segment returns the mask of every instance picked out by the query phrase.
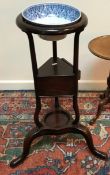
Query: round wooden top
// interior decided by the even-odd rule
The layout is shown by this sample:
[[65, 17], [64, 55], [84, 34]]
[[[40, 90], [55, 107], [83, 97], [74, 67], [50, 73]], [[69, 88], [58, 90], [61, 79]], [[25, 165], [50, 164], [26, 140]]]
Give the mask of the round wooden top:
[[110, 35], [104, 35], [106, 36], [101, 36], [94, 39], [90, 41], [88, 47], [91, 52], [95, 55], [103, 59], [110, 60]]
[[36, 25], [34, 25], [25, 21], [22, 16], [22, 14], [19, 14], [16, 19], [16, 23], [19, 28], [23, 31], [27, 33], [31, 32], [31, 33], [43, 35], [59, 35], [73, 33], [79, 31], [83, 31], [86, 26], [88, 22], [87, 16], [83, 13], [81, 13], [81, 19], [77, 22], [75, 23], [62, 26], [56, 26], [58, 27], [53, 26], [47, 27]]

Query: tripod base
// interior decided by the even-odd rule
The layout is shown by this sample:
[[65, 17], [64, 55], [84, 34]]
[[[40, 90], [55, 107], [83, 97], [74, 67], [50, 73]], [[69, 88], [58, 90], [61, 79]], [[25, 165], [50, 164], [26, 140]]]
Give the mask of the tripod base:
[[11, 167], [13, 168], [17, 166], [18, 165], [22, 164], [23, 162], [27, 157], [28, 156], [32, 141], [36, 138], [41, 136], [48, 135], [59, 135], [69, 133], [75, 133], [83, 135], [92, 154], [97, 157], [103, 160], [107, 160], [108, 159], [107, 154], [98, 150], [94, 147], [92, 137], [90, 132], [87, 127], [84, 126], [80, 124], [74, 124], [73, 119], [72, 121], [72, 116], [66, 111], [62, 109], [52, 111], [46, 114], [45, 119], [44, 117], [43, 125], [42, 127], [38, 129], [37, 127], [31, 130], [28, 135], [24, 140], [23, 148], [23, 152], [22, 155], [15, 159], [11, 161], [10, 166]]
[[100, 98], [101, 99], [99, 103], [97, 112], [96, 117], [91, 120], [90, 123], [92, 126], [94, 124], [99, 117], [101, 113], [101, 112], [103, 109], [104, 105], [108, 104], [109, 102], [110, 104], [110, 73], [107, 79], [107, 84], [108, 86], [105, 92], [103, 92], [105, 93], [101, 95]]

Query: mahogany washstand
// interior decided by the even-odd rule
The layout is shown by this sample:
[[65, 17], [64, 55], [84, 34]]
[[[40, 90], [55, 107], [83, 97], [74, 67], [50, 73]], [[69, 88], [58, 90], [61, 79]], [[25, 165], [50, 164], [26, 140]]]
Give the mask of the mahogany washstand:
[[[15, 159], [11, 161], [10, 166], [15, 167], [20, 164], [25, 160], [29, 153], [30, 147], [33, 140], [38, 137], [45, 135], [59, 135], [69, 133], [77, 133], [83, 135], [91, 152], [97, 157], [104, 160], [108, 158], [106, 153], [101, 152], [94, 147], [93, 140], [90, 132], [88, 128], [84, 126], [79, 123], [80, 117], [77, 98], [78, 96], [78, 81], [80, 78], [80, 70], [78, 70], [78, 65], [79, 43], [79, 36], [86, 26], [88, 21], [86, 16], [83, 12], [81, 15], [81, 19], [77, 22], [73, 24], [61, 27], [51, 27], [46, 28], [40, 26], [36, 26], [28, 23], [23, 19], [21, 14], [19, 14], [16, 21], [17, 25], [21, 30], [27, 34], [29, 41], [30, 50], [32, 65], [33, 74], [35, 89], [36, 103], [36, 107], [34, 117], [34, 121], [36, 126], [28, 135], [24, 140], [23, 151], [22, 155]], [[32, 34], [47, 35], [60, 35], [69, 34], [74, 32], [74, 43], [73, 64], [71, 64], [63, 58], [58, 58], [57, 53], [57, 41], [52, 41], [53, 49], [53, 57], [49, 59], [39, 68], [37, 66], [37, 62], [34, 43], [33, 36]], [[55, 104], [53, 109], [49, 113], [45, 114], [43, 122], [39, 122], [39, 113], [41, 109], [41, 96], [51, 96], [55, 98]], [[73, 121], [71, 114], [60, 106], [58, 97], [63, 95], [70, 95], [73, 97], [73, 108], [75, 112], [75, 118]]]

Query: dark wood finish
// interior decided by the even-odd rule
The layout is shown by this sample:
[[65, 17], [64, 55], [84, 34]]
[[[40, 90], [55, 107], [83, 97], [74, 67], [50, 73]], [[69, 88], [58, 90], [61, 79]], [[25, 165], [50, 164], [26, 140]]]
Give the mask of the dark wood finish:
[[48, 127], [53, 129], [53, 128], [57, 129], [56, 128], [58, 129], [63, 128], [69, 124], [72, 119], [71, 114], [70, 116], [69, 112], [65, 111], [64, 109], [59, 106], [55, 106], [55, 109], [52, 110], [45, 115], [43, 123], [44, 123], [44, 125]]
[[56, 65], [57, 63], [57, 42], [55, 41], [53, 41], [53, 65]]
[[[38, 73], [37, 81], [38, 83], [37, 87], [37, 91], [40, 96], [49, 96], [66, 95], [72, 95], [74, 94], [74, 90], [76, 85], [74, 86], [75, 77], [76, 77], [74, 72], [73, 74], [73, 66], [64, 59], [57, 58], [57, 61], [55, 65], [53, 65], [53, 58], [51, 58], [39, 68]], [[78, 69], [78, 79], [80, 79], [80, 72]], [[67, 87], [67, 83], [68, 81], [68, 85]]]
[[[20, 164], [25, 160], [29, 153], [30, 147], [33, 140], [38, 137], [45, 135], [59, 135], [71, 132], [76, 133], [82, 134], [86, 140], [89, 148], [92, 153], [97, 157], [101, 159], [106, 160], [108, 156], [104, 153], [95, 149], [93, 142], [92, 137], [87, 127], [80, 125], [79, 122], [80, 117], [77, 98], [78, 94], [78, 81], [80, 78], [80, 71], [78, 68], [78, 64], [79, 42], [79, 35], [84, 29], [87, 24], [87, 19], [86, 15], [82, 13], [81, 19], [76, 23], [65, 27], [49, 28], [44, 28], [35, 26], [27, 23], [22, 19], [21, 13], [17, 18], [17, 23], [18, 27], [22, 29], [23, 31], [27, 33], [29, 41], [31, 57], [32, 66], [34, 82], [36, 99], [36, 108], [34, 118], [36, 124], [36, 128], [33, 129], [24, 140], [23, 151], [21, 156], [11, 161], [10, 166], [15, 167]], [[63, 58], [58, 58], [57, 53], [57, 42], [55, 41], [52, 42], [53, 52], [53, 57], [49, 59], [38, 69], [37, 64], [34, 43], [32, 33], [39, 34], [49, 35], [60, 34], [65, 34], [72, 33], [75, 32], [74, 41], [74, 45], [73, 64], [71, 64]], [[39, 120], [39, 114], [41, 107], [41, 96], [53, 96], [55, 99], [55, 103], [53, 107], [50, 111], [45, 114], [44, 119], [41, 124]], [[69, 112], [60, 107], [58, 97], [62, 95], [73, 95], [73, 108], [75, 112], [75, 120], [73, 120]]]
[[16, 23], [19, 28], [21, 28], [21, 30], [27, 33], [29, 33], [27, 32], [36, 34], [45, 35], [62, 35], [77, 32], [75, 31], [79, 32], [77, 31], [83, 31], [86, 26], [88, 22], [87, 16], [83, 13], [81, 13], [81, 19], [77, 22], [69, 25], [61, 26], [57, 26], [55, 29], [55, 26], [46, 27], [40, 26], [38, 26], [31, 24], [28, 23], [23, 19], [21, 14], [19, 14], [16, 20]]
[[[67, 77], [69, 76], [73, 76], [73, 77], [75, 76], [74, 72], [73, 65], [68, 62], [63, 58], [58, 58], [57, 56], [57, 61], [55, 65], [53, 64], [54, 62], [53, 58], [48, 59], [38, 70], [38, 77], [57, 77], [57, 78], [61, 76], [63, 77], [63, 76]], [[78, 69], [78, 79], [80, 79], [80, 72]]]
[[[34, 85], [35, 89], [38, 89], [37, 88], [37, 83], [38, 85], [37, 80], [38, 72], [37, 63], [35, 49], [33, 37], [31, 33], [27, 33], [28, 38], [29, 42], [30, 52], [32, 65], [33, 75], [34, 81]], [[36, 90], [35, 90], [36, 104], [36, 108], [34, 116], [34, 122], [36, 123], [37, 127], [41, 127], [42, 126], [41, 122], [40, 122], [38, 117], [41, 107], [41, 102], [40, 97], [37, 92], [37, 90]]]
[[[104, 35], [106, 36], [101, 36], [94, 39], [90, 41], [88, 46], [90, 51], [95, 55], [100, 58], [107, 60], [110, 60], [110, 35]], [[107, 88], [104, 93], [104, 95], [103, 93], [100, 97], [101, 99], [99, 103], [97, 112], [95, 118], [93, 118], [90, 122], [91, 125], [93, 125], [99, 117], [103, 108], [106, 104], [110, 103], [110, 73], [107, 79]]]
[[31, 144], [34, 139], [41, 136], [48, 135], [60, 135], [68, 133], [75, 133], [83, 135], [92, 154], [98, 158], [100, 157], [100, 159], [105, 160], [107, 160], [108, 159], [107, 154], [104, 153], [98, 150], [94, 147], [93, 140], [90, 132], [87, 127], [80, 124], [74, 125], [74, 126], [70, 124], [69, 124], [67, 125], [65, 126], [67, 127], [59, 128], [58, 126], [58, 129], [56, 128], [45, 127], [39, 128], [41, 129], [34, 128], [24, 140], [23, 148], [23, 152], [22, 155], [11, 161], [10, 166], [13, 168], [17, 166], [18, 165], [22, 164], [26, 158], [28, 156]]
[[[46, 77], [38, 78], [38, 88], [37, 90], [40, 96], [53, 96], [68, 95], [73, 95], [73, 92], [75, 88], [74, 81], [74, 80], [73, 76], [69, 77]], [[68, 87], [67, 85], [68, 82]]]

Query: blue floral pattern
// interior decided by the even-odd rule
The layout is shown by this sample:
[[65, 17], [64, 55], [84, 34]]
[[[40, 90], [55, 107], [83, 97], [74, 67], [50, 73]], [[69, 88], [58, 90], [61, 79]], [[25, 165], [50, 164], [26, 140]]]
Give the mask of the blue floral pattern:
[[50, 15], [50, 14], [54, 15], [58, 18], [64, 18], [65, 20], [69, 20], [70, 22], [71, 23], [72, 23], [80, 19], [81, 15], [81, 13], [78, 9], [73, 7], [69, 5], [57, 3], [47, 3], [43, 4], [39, 4], [33, 5], [29, 7], [23, 11], [22, 16], [27, 20], [31, 22], [32, 22], [37, 19], [46, 17]]

